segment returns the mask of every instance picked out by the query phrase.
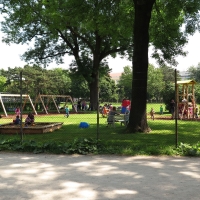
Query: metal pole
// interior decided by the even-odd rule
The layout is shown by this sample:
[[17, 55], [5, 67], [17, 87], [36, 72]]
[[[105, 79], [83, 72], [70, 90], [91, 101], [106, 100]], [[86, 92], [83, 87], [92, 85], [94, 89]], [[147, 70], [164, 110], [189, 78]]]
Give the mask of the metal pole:
[[19, 79], [20, 83], [20, 119], [21, 121], [20, 126], [20, 130], [21, 144], [23, 141], [23, 135], [22, 120], [22, 113], [23, 115], [22, 110], [22, 71], [20, 71], [20, 75]]
[[178, 129], [177, 125], [178, 113], [178, 98], [177, 91], [178, 93], [177, 88], [177, 72], [175, 68], [175, 137], [176, 135], [175, 144], [177, 149], [178, 145]]
[[99, 72], [97, 72], [97, 141], [99, 138]]

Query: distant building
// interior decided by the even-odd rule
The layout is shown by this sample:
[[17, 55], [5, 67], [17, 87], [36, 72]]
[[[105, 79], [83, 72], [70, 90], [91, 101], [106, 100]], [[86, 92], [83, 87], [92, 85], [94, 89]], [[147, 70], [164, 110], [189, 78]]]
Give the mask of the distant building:
[[181, 79], [182, 80], [186, 80], [190, 79], [190, 75], [188, 71], [179, 71], [179, 72]]
[[115, 81], [115, 84], [117, 84], [119, 80], [121, 75], [123, 74], [121, 73], [110, 73], [110, 75], [111, 79]]
[[[186, 80], [190, 79], [190, 76], [188, 71], [179, 71], [179, 73], [181, 80]], [[122, 75], [122, 71], [121, 73], [110, 73], [110, 75], [111, 79], [115, 81], [115, 84], [117, 84], [119, 80], [121, 75]]]

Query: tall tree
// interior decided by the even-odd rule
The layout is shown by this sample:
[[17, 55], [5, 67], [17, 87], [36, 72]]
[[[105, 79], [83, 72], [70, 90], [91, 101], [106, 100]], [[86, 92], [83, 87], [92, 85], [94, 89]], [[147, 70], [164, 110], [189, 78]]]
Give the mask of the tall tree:
[[146, 114], [146, 103], [147, 85], [148, 63], [148, 47], [151, 43], [154, 47], [153, 57], [157, 59], [163, 65], [166, 61], [173, 65], [177, 64], [175, 59], [176, 55], [186, 55], [182, 48], [187, 42], [187, 35], [192, 34], [198, 29], [199, 19], [200, 1], [198, 0], [191, 1], [187, 0], [179, 0], [175, 1], [169, 0], [133, 0], [135, 13], [134, 20], [133, 34], [134, 36], [133, 71], [132, 92], [132, 97], [130, 117], [130, 122], [127, 128], [127, 132], [131, 133], [138, 132], [146, 132], [150, 131], [147, 121]]
[[[133, 69], [132, 94], [132, 101], [130, 117], [130, 121], [126, 131], [131, 133], [140, 131], [147, 132], [150, 130], [147, 123], [146, 112], [147, 79], [148, 69], [148, 46], [153, 44], [154, 48], [153, 57], [163, 64], [167, 61], [173, 66], [177, 64], [175, 59], [176, 55], [186, 55], [182, 48], [187, 42], [187, 38], [188, 34], [192, 34], [199, 28], [199, 16], [200, 4], [199, 0], [129, 0], [108, 1], [106, 0], [78, 0], [58, 1], [54, 0], [50, 1], [28, 0], [3, 1], [2, 11], [7, 14], [6, 20], [1, 27], [7, 35], [3, 42], [26, 43], [34, 38], [35, 42], [34, 49], [30, 49], [25, 55], [27, 60], [32, 60], [45, 59], [47, 63], [54, 58], [58, 62], [62, 62], [62, 55], [67, 54], [74, 55], [78, 67], [85, 67], [86, 58], [90, 58], [92, 62], [88, 61], [88, 67], [91, 80], [91, 87], [90, 92], [94, 91], [91, 96], [92, 103], [97, 102], [98, 84], [98, 75], [101, 63], [109, 54], [115, 56], [116, 53], [124, 54], [124, 50], [132, 51], [129, 49], [133, 35]], [[133, 34], [129, 33], [133, 29]], [[133, 23], [133, 27], [129, 25]]]
[[152, 7], [156, 0], [133, 0], [135, 11], [135, 17], [133, 31], [134, 29], [134, 44], [133, 63], [133, 75], [132, 88], [131, 109], [129, 123], [127, 127], [128, 132], [139, 132], [137, 131], [147, 132], [150, 130], [147, 123], [146, 112], [147, 86], [148, 64], [148, 56], [149, 34], [149, 28], [151, 16]]
[[55, 59], [58, 63], [62, 63], [64, 54], [73, 55], [78, 70], [82, 72], [83, 77], [89, 82], [90, 94], [90, 101], [94, 108], [97, 106], [99, 74], [100, 68], [105, 66], [100, 64], [102, 64], [109, 54], [114, 57], [117, 52], [123, 55], [125, 50], [130, 50], [132, 21], [131, 15], [128, 15], [124, 3], [129, 3], [130, 1], [123, 2], [117, 1], [87, 0], [70, 0], [66, 1], [48, 0], [22, 0], [18, 1], [4, 1], [2, 12], [6, 14], [5, 20], [2, 24], [2, 29], [6, 36], [3, 41], [7, 43], [26, 43], [31, 41], [35, 42], [33, 48], [28, 49], [23, 57], [26, 61], [30, 61], [48, 63]]

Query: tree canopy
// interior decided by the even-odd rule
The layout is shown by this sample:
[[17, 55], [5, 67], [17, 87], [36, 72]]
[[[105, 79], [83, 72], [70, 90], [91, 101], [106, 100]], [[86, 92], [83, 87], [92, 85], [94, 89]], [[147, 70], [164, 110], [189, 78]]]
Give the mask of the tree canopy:
[[160, 100], [162, 97], [162, 92], [164, 91], [164, 87], [163, 74], [160, 68], [156, 68], [152, 65], [150, 64], [148, 67], [148, 74], [147, 91], [147, 95], [148, 95], [147, 99], [155, 99]]
[[190, 66], [187, 71], [189, 75], [190, 79], [196, 80], [195, 81], [200, 83], [200, 63], [196, 66]]
[[133, 61], [133, 70], [132, 93], [131, 109], [129, 123], [126, 131], [130, 133], [139, 132], [149, 132], [150, 130], [147, 122], [146, 111], [146, 97], [147, 91], [148, 69], [148, 48], [151, 43], [154, 47], [154, 52], [153, 56], [157, 59], [160, 64], [164, 64], [166, 62], [176, 65], [175, 59], [177, 55], [186, 55], [182, 48], [187, 42], [187, 36], [194, 33], [198, 29], [199, 19], [200, 1], [198, 0], [191, 1], [187, 0], [181, 0], [175, 1], [169, 0], [133, 0], [134, 6], [134, 16], [133, 35], [134, 41]]
[[121, 98], [121, 100], [125, 97], [129, 99], [131, 99], [131, 95], [132, 87], [131, 89], [132, 77], [132, 67], [128, 66], [126, 66], [125, 65], [124, 70], [120, 77], [118, 84], [118, 88], [121, 90], [123, 90], [124, 97], [123, 95]]
[[186, 55], [182, 48], [187, 42], [187, 37], [199, 29], [199, 20], [200, 0], [194, 0], [124, 0], [111, 1], [103, 0], [70, 0], [66, 1], [48, 0], [24, 0], [16, 1], [3, 1], [3, 6], [1, 10], [5, 17], [5, 22], [2, 23], [2, 30], [6, 35], [3, 41], [7, 43], [25, 43], [34, 42], [34, 46], [27, 51], [24, 55], [25, 60], [46, 63], [50, 62], [54, 59], [58, 62], [62, 62], [62, 57], [66, 54], [75, 56], [75, 63], [73, 66], [80, 70], [84, 78], [89, 77], [90, 100], [94, 107], [98, 99], [99, 79], [99, 74], [102, 68], [105, 67], [105, 58], [109, 55], [115, 56], [117, 52], [124, 55], [128, 52], [132, 58], [133, 67], [132, 71], [133, 75], [132, 82], [132, 101], [130, 116], [130, 121], [126, 131], [131, 133], [140, 131], [147, 132], [150, 130], [147, 123], [146, 114], [146, 103], [148, 72], [148, 49], [149, 45], [154, 45], [154, 50], [153, 57], [157, 59], [159, 63], [163, 65], [167, 62], [174, 66], [177, 64], [175, 59], [177, 55]]
[[72, 67], [77, 69], [87, 81], [90, 89], [90, 97], [91, 103], [95, 108], [97, 105], [99, 75], [102, 71], [101, 68], [105, 67], [104, 62], [108, 55], [115, 57], [116, 53], [125, 54], [125, 51], [132, 51], [131, 46], [132, 38], [131, 40], [132, 19], [131, 14], [127, 15], [127, 12], [131, 13], [123, 4], [128, 5], [129, 1], [122, 3], [119, 1], [78, 0], [58, 1], [54, 0], [50, 1], [46, 0], [23, 0], [19, 1], [4, 1], [2, 12], [6, 14], [5, 20], [2, 24], [2, 31], [7, 34], [3, 41], [7, 43], [35, 43], [24, 53], [23, 58], [27, 61], [37, 62], [48, 64], [54, 60], [58, 63], [62, 63], [64, 54], [73, 55], [75, 60]]
[[[49, 69], [49, 70], [36, 65], [31, 66], [27, 65], [22, 68], [20, 67], [8, 68], [8, 70], [0, 69], [1, 78], [0, 87], [0, 92], [4, 92], [18, 94], [20, 93], [19, 80], [19, 74], [21, 71], [23, 76], [22, 93], [25, 94], [29, 94], [33, 100], [40, 94], [68, 95], [72, 96], [72, 98], [79, 98], [87, 100], [89, 99], [89, 88], [87, 83], [83, 77], [75, 75], [68, 70], [66, 70], [59, 68]], [[117, 98], [116, 87], [114, 81], [108, 75], [101, 78], [100, 83], [100, 92], [99, 97], [104, 101], [116, 100]]]
[[4, 87], [6, 83], [6, 78], [4, 76], [0, 76], [0, 91], [3, 92], [4, 92], [5, 88]]

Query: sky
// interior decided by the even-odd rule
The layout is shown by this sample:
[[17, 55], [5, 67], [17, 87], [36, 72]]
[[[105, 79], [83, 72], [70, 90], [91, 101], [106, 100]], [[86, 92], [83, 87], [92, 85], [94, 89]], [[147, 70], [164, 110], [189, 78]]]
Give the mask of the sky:
[[[2, 44], [2, 39], [3, 35], [1, 31], [0, 33], [0, 68], [2, 69], [6, 69], [9, 67], [13, 68], [17, 66], [18, 67], [22, 67], [27, 64], [24, 61], [20, 60], [20, 55], [22, 55], [28, 47], [29, 46], [23, 45], [25, 46], [14, 44], [10, 45], [10, 46], [3, 43]], [[190, 36], [189, 41], [185, 48], [186, 51], [188, 51], [188, 55], [185, 57], [177, 57], [178, 64], [177, 69], [181, 71], [185, 71], [186, 70], [191, 66], [197, 66], [200, 61], [199, 53], [200, 43], [200, 33], [196, 33], [192, 36]], [[112, 68], [112, 73], [114, 73], [123, 72], [123, 68], [128, 65], [128, 66], [132, 66], [132, 62], [125, 59], [121, 59], [119, 56], [115, 58], [109, 58], [108, 61], [109, 67]], [[66, 55], [64, 61], [65, 59], [65, 63], [61, 65], [57, 65], [56, 63], [52, 63], [47, 69], [58, 67], [62, 68], [67, 69], [73, 58]], [[149, 63], [154, 64], [152, 65], [157, 66], [156, 61], [150, 57], [149, 58]]]

